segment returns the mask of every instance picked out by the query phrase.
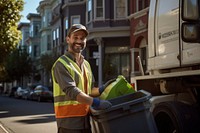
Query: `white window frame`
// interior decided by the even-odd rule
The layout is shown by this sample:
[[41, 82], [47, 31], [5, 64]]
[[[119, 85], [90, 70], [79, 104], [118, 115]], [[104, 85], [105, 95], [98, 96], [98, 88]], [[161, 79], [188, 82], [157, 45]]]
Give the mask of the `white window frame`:
[[51, 19], [52, 17], [50, 12], [47, 12], [47, 24], [48, 26], [51, 21]]
[[30, 32], [30, 37], [33, 37], [33, 27], [34, 29], [33, 24], [31, 24], [30, 27], [29, 34]]
[[31, 54], [32, 52], [32, 46], [30, 45], [28, 46], [28, 50], [29, 52], [27, 53]]
[[57, 28], [56, 31], [56, 39], [58, 39], [60, 35], [59, 32], [59, 28]]
[[45, 27], [46, 25], [45, 26], [46, 18], [45, 14], [42, 18], [42, 26]]
[[[71, 16], [71, 25], [76, 24], [80, 24], [80, 18], [81, 20], [80, 15], [73, 15], [75, 16]], [[79, 22], [74, 22], [74, 19], [78, 19]]]
[[68, 30], [69, 29], [69, 25], [68, 22], [69, 22], [67, 17], [65, 20], [65, 29]]
[[95, 20], [101, 20], [105, 18], [105, 0], [102, 0], [103, 3], [102, 4], [103, 12], [102, 17], [97, 17], [97, 7], [98, 9], [97, 4], [97, 0], [94, 0], [94, 16]]
[[53, 30], [53, 41], [57, 40], [56, 39], [56, 32], [57, 31]]
[[[92, 21], [92, 16], [93, 12], [92, 9], [93, 5], [92, 4], [92, 0], [87, 0], [86, 8], [87, 10], [86, 15], [87, 21], [88, 23]], [[88, 12], [90, 12], [90, 15], [89, 13], [90, 16], [88, 16]], [[90, 19], [89, 20], [89, 18], [90, 18]]]
[[116, 11], [117, 13], [116, 9], [117, 3], [116, 5], [116, 0], [114, 0], [114, 18], [118, 20], [119, 19], [123, 19], [127, 18], [128, 11], [128, 7], [127, 0], [123, 0], [121, 1], [125, 1], [125, 16], [124, 17], [120, 17], [120, 18], [116, 16]]

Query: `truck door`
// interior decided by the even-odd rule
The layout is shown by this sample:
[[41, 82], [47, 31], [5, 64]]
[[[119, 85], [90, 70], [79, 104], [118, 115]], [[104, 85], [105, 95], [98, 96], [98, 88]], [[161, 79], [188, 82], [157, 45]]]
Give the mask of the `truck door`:
[[[180, 66], [179, 53], [180, 49], [179, 36], [179, 0], [158, 0], [154, 3], [156, 3], [155, 10], [155, 36], [155, 48], [154, 69], [165, 69], [169, 68], [178, 67]], [[154, 34], [152, 33], [151, 33], [149, 34]]]
[[[200, 43], [189, 43], [182, 41], [182, 39], [180, 39], [181, 41], [181, 45], [182, 59], [181, 65], [184, 66], [190, 66], [195, 65], [200, 63]], [[189, 1], [185, 1], [185, 3], [186, 7], [183, 7], [185, 12], [187, 13], [185, 14], [191, 14], [189, 15], [195, 16], [196, 13], [197, 15], [199, 11], [195, 11], [200, 9], [199, 8], [197, 5], [198, 5], [198, 1], [187, 0]], [[180, 20], [182, 25], [183, 22], [185, 22], [182, 20], [183, 18]], [[189, 21], [189, 23], [193, 23], [194, 25], [193, 21]], [[193, 34], [191, 29], [191, 32], [190, 30], [191, 35]], [[197, 18], [199, 21], [199, 16]], [[197, 20], [196, 23], [199, 23]]]

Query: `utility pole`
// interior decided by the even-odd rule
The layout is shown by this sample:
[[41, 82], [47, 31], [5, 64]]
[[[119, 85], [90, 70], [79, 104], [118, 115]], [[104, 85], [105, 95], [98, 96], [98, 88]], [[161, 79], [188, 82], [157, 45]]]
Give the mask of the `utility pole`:
[[60, 16], [61, 30], [61, 37], [60, 35], [61, 39], [61, 44], [60, 42], [61, 49], [61, 55], [64, 54], [65, 48], [64, 50], [65, 47], [64, 46], [65, 42], [63, 41], [65, 41], [64, 36], [65, 29], [64, 28], [64, 18], [63, 9], [62, 8], [64, 4], [64, 0], [61, 0], [60, 11]]

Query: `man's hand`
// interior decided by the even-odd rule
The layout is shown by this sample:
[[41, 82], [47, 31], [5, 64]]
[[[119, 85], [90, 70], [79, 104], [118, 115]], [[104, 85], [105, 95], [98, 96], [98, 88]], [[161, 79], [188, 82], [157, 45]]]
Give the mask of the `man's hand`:
[[112, 105], [109, 101], [105, 100], [100, 100], [97, 98], [93, 98], [93, 100], [92, 107], [96, 110], [104, 110], [110, 108]]
[[99, 94], [100, 94], [104, 91], [107, 86], [116, 80], [117, 79], [112, 79], [108, 81], [106, 83], [100, 87], [99, 88]]

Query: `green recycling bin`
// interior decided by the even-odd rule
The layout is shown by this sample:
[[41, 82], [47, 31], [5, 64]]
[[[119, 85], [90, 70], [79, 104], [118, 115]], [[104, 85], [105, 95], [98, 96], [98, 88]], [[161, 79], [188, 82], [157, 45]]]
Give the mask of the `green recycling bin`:
[[103, 100], [107, 100], [118, 97], [124, 95], [134, 93], [135, 91], [132, 85], [129, 83], [127, 81], [123, 75], [119, 75], [117, 78], [117, 79], [107, 86], [103, 92], [99, 97], [99, 98]]

